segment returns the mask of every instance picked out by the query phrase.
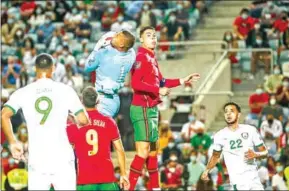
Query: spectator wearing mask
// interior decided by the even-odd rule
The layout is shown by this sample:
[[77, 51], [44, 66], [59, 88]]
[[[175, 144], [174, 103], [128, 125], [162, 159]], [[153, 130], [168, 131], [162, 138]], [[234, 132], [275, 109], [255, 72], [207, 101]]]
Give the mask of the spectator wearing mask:
[[90, 39], [90, 36], [92, 31], [92, 27], [90, 23], [89, 24], [87, 15], [84, 15], [81, 22], [76, 29], [76, 35], [78, 39], [78, 40], [82, 41], [84, 39]]
[[176, 19], [178, 23], [182, 28], [182, 30], [184, 34], [185, 40], [189, 40], [190, 38], [190, 33], [189, 16], [189, 11], [183, 7], [183, 4], [179, 3], [178, 5], [177, 3]]
[[197, 151], [193, 150], [191, 153], [190, 160], [191, 162], [187, 164], [187, 168], [189, 173], [189, 176], [188, 185], [193, 187], [193, 189], [196, 189], [197, 185], [197, 183], [201, 175], [206, 168], [205, 165], [198, 161], [197, 158], [198, 154]]
[[164, 31], [167, 32], [168, 40], [171, 41], [176, 41], [180, 40], [182, 32], [183, 32], [182, 28], [178, 22], [176, 20], [176, 14], [175, 12], [171, 12], [169, 16], [169, 19], [167, 23], [164, 28]]
[[177, 158], [180, 158], [181, 156], [181, 152], [180, 150], [176, 145], [173, 138], [171, 138], [170, 137], [169, 142], [167, 147], [163, 149], [162, 156], [162, 161], [164, 162], [168, 160], [170, 156], [171, 153], [176, 153]]
[[14, 38], [15, 43], [14, 41], [14, 43], [17, 48], [20, 47], [24, 46], [23, 45], [24, 38], [25, 32], [22, 28], [19, 28], [16, 32]]
[[271, 1], [267, 1], [267, 2], [266, 6], [262, 9], [261, 18], [263, 27], [266, 28], [271, 28], [274, 22], [281, 12], [281, 9], [277, 6]]
[[168, 162], [165, 168], [161, 173], [161, 179], [162, 187], [163, 189], [174, 190], [178, 189], [182, 184], [182, 179], [181, 181], [182, 175], [182, 169], [178, 167], [178, 163], [176, 157], [175, 158], [171, 157]]
[[55, 61], [55, 70], [53, 74], [53, 80], [57, 81], [58, 82], [63, 82], [64, 79], [66, 75], [66, 71], [65, 66], [61, 63], [60, 63], [58, 59], [58, 55], [55, 51], [55, 53], [53, 53], [53, 57]]
[[131, 30], [132, 28], [132, 26], [125, 21], [124, 22], [124, 17], [121, 13], [119, 16], [118, 14], [117, 21], [118, 22], [113, 23], [111, 26], [111, 31], [118, 32], [122, 30]]
[[48, 13], [45, 17], [45, 19], [44, 24], [39, 26], [37, 30], [38, 40], [37, 38], [39, 44], [40, 43], [46, 43], [51, 37], [55, 29], [55, 27], [53, 23], [52, 22], [51, 16]]
[[269, 76], [266, 80], [264, 84], [264, 87], [265, 91], [269, 93], [270, 94], [275, 94], [277, 92], [277, 88], [281, 85], [282, 85], [282, 83], [283, 75], [281, 74], [280, 67], [279, 65], [275, 65], [273, 70], [273, 74], [269, 75]]
[[272, 177], [272, 183], [273, 191], [282, 190], [288, 190], [287, 185], [286, 187], [286, 183], [284, 179], [284, 166], [279, 162], [277, 162], [276, 165], [276, 169], [277, 173]]
[[200, 121], [196, 119], [196, 113], [191, 113], [190, 115], [189, 113], [188, 119], [189, 121], [183, 125], [181, 132], [182, 140], [183, 138], [184, 142], [190, 142], [190, 140], [195, 134], [195, 130], [200, 128], [204, 128], [204, 123], [203, 123]]
[[16, 89], [16, 82], [19, 77], [20, 72], [21, 70], [21, 66], [15, 62], [15, 58], [13, 56], [9, 56], [8, 59], [8, 65], [5, 66], [2, 73], [2, 81], [4, 88], [9, 88]]
[[240, 13], [240, 17], [239, 15], [235, 20], [233, 24], [234, 33], [237, 35], [238, 39], [242, 40], [246, 40], [249, 32], [252, 28], [253, 29], [255, 21], [252, 17], [249, 16], [249, 10], [245, 8], [243, 8]]
[[72, 7], [71, 11], [66, 12], [65, 16], [64, 17], [64, 25], [65, 29], [69, 32], [75, 32], [76, 27], [78, 26], [82, 19], [82, 14], [80, 14], [80, 12], [76, 6], [75, 6], [73, 7]]
[[30, 76], [33, 76], [34, 74], [34, 68], [33, 70], [34, 64], [34, 57], [35, 57], [37, 52], [36, 51], [34, 44], [34, 41], [29, 37], [28, 37], [24, 39], [23, 47], [21, 48], [21, 52], [22, 62], [27, 72]]
[[192, 146], [196, 151], [201, 152], [206, 155], [209, 148], [212, 143], [211, 137], [207, 134], [204, 131], [204, 127], [200, 127], [194, 131], [197, 133], [192, 137], [190, 141]]
[[106, 32], [110, 30], [112, 24], [117, 20], [118, 14], [119, 14], [114, 5], [110, 5], [106, 10], [103, 15], [101, 19], [102, 27], [102, 31], [105, 31]]
[[49, 40], [47, 41], [46, 46], [51, 53], [55, 51], [56, 51], [57, 47], [58, 46], [62, 44], [62, 41], [61, 28], [55, 28], [57, 29], [53, 31], [53, 34]]
[[4, 44], [11, 45], [14, 43], [14, 39], [16, 32], [20, 27], [17, 23], [13, 15], [8, 15], [8, 19], [6, 24], [2, 25], [1, 30], [1, 37], [2, 41], [0, 41]]
[[277, 88], [276, 96], [277, 100], [277, 102], [283, 109], [284, 117], [288, 118], [289, 116], [289, 77], [283, 77], [282, 81], [282, 85]]
[[268, 42], [267, 34], [264, 29], [259, 22], [257, 22], [254, 24], [254, 28], [248, 33], [248, 38], [246, 40], [246, 46], [249, 47], [253, 47], [256, 43], [257, 35], [261, 36], [263, 42]]
[[162, 154], [163, 149], [167, 147], [168, 147], [169, 141], [169, 140], [173, 139], [173, 135], [169, 126], [169, 122], [167, 121], [161, 121], [159, 127], [160, 132], [159, 139], [159, 154]]
[[68, 4], [65, 0], [61, 0], [57, 1], [57, 2], [55, 6], [54, 13], [55, 11], [55, 18], [56, 16], [55, 21], [58, 22], [63, 22], [63, 17], [65, 16], [66, 12], [68, 12], [70, 8]]
[[[270, 73], [271, 56], [270, 52], [265, 51], [263, 52], [252, 52], [251, 63], [251, 72], [250, 79], [254, 79], [254, 75], [255, 75], [257, 69], [257, 65], [258, 61], [261, 61], [265, 66], [265, 70], [266, 76], [265, 74], [265, 79], [267, 79]], [[261, 35], [259, 33], [256, 37], [256, 42], [257, 43], [253, 44], [253, 48], [270, 48], [268, 41], [264, 41]]]
[[286, 11], [282, 11], [280, 15], [276, 21], [274, 22], [272, 30], [269, 32], [269, 36], [280, 38], [284, 32], [288, 29], [288, 25], [289, 21], [288, 20], [288, 16]]
[[250, 94], [249, 101], [250, 112], [248, 115], [246, 119], [247, 123], [251, 124], [252, 123], [254, 124], [258, 119], [261, 112], [264, 106], [268, 104], [269, 99], [269, 95], [265, 92], [264, 93], [262, 85], [258, 85], [256, 91], [251, 96]]
[[261, 113], [263, 117], [264, 116], [273, 115], [275, 119], [278, 119], [279, 121], [283, 121], [283, 112], [282, 107], [280, 107], [277, 103], [276, 97], [273, 94], [270, 98], [269, 104], [267, 106], [266, 104], [264, 108], [263, 108]]
[[29, 25], [31, 26], [30, 31], [32, 33], [36, 32], [35, 31], [38, 27], [39, 26], [44, 24], [45, 20], [45, 14], [44, 9], [41, 5], [37, 5], [36, 9], [35, 9], [33, 14], [30, 17], [28, 21]]
[[69, 46], [64, 46], [63, 49], [62, 54], [62, 58], [59, 58], [64, 60], [64, 64], [66, 68], [71, 68], [72, 70], [72, 75], [74, 75], [78, 73], [77, 67], [77, 63], [75, 58], [72, 54], [69, 49]]
[[157, 24], [156, 16], [154, 14], [151, 10], [151, 8], [149, 4], [148, 3], [144, 3], [142, 9], [142, 10], [139, 14], [137, 18], [137, 22], [139, 27], [142, 28], [146, 26], [151, 26], [155, 28]]
[[[227, 43], [227, 49], [228, 48], [230, 49], [231, 48], [235, 49], [238, 48], [238, 44], [236, 40], [237, 39], [234, 39], [233, 33], [231, 31], [227, 31], [224, 33], [223, 40], [224, 41]], [[236, 58], [237, 54], [236, 52], [230, 52], [228, 53], [228, 57], [233, 65], [233, 63], [238, 63], [238, 59]], [[226, 47], [226, 46], [222, 45], [222, 49], [225, 49]]]

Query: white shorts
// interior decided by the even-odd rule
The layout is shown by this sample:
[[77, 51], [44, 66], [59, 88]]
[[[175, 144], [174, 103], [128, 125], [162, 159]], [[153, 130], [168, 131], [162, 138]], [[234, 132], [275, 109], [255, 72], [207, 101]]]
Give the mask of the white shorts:
[[257, 172], [253, 171], [249, 171], [245, 173], [239, 178], [240, 180], [239, 182], [231, 185], [231, 190], [264, 190], [264, 188], [261, 182]]
[[39, 170], [31, 168], [29, 168], [28, 173], [28, 189], [31, 190], [49, 190], [52, 184], [54, 188], [54, 190], [76, 190], [76, 173], [74, 163], [70, 162], [72, 163], [63, 167], [62, 165], [61, 170], [57, 171], [59, 172], [47, 173], [43, 172], [43, 170]]

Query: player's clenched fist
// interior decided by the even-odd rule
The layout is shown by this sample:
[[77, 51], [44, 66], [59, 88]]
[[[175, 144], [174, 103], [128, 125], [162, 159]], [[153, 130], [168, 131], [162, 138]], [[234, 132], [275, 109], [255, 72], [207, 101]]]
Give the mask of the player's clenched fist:
[[206, 182], [210, 180], [208, 174], [209, 174], [209, 170], [205, 170], [202, 175], [201, 178], [202, 180]]
[[159, 89], [159, 94], [163, 96], [165, 96], [169, 94], [170, 93], [170, 89], [166, 87], [163, 87]]
[[124, 190], [129, 190], [130, 184], [128, 178], [125, 176], [121, 176], [120, 179], [120, 188]]
[[249, 149], [245, 154], [246, 159], [251, 160], [257, 157], [257, 155], [253, 150]]

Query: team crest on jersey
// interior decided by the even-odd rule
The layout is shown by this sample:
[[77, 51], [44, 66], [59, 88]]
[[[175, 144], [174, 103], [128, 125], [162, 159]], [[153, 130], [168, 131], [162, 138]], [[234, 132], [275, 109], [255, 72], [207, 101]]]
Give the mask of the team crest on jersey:
[[134, 69], [139, 69], [141, 66], [141, 62], [140, 61], [136, 61], [134, 65]]
[[246, 132], [242, 133], [241, 134], [242, 138], [247, 139], [248, 139], [248, 133]]

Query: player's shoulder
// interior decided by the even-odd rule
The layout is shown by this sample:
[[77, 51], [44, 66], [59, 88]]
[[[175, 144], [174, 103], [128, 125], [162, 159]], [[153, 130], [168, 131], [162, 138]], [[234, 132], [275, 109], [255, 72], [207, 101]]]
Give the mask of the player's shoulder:
[[216, 132], [215, 133], [213, 137], [215, 138], [218, 137], [224, 136], [225, 132], [226, 134], [227, 128], [228, 127], [225, 127], [221, 129]]
[[249, 132], [256, 132], [257, 130], [258, 129], [254, 126], [247, 124], [239, 124], [239, 127], [243, 130], [245, 130]]

